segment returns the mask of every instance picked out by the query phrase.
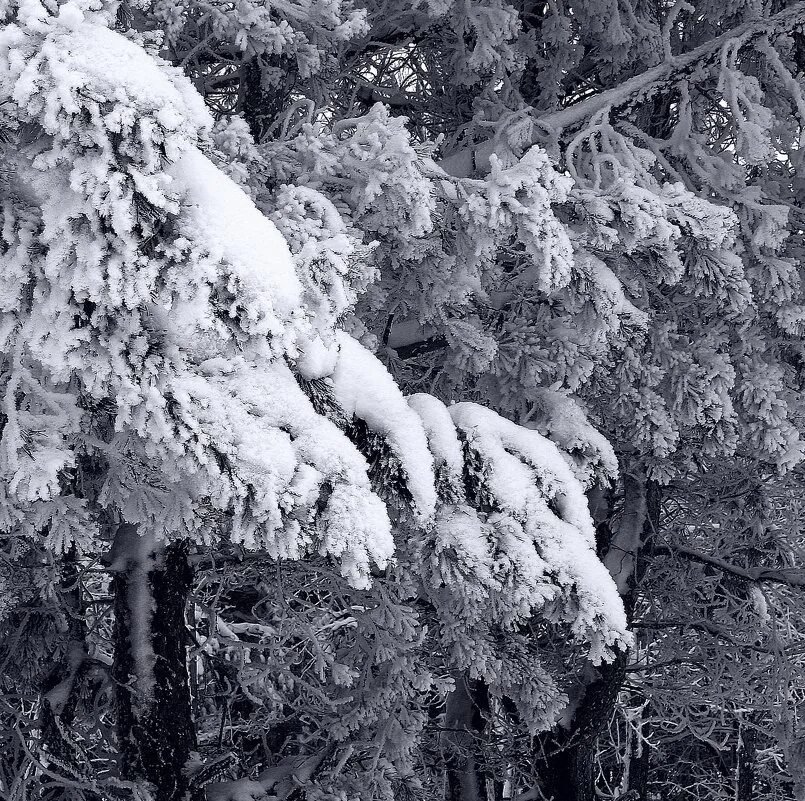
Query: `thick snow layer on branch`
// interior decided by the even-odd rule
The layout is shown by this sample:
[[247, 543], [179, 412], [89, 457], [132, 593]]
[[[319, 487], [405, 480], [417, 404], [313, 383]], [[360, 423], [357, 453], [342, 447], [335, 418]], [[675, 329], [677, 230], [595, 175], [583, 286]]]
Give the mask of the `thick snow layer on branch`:
[[537, 427], [543, 434], [557, 444], [568, 460], [576, 476], [586, 488], [597, 480], [606, 482], [618, 476], [618, 461], [611, 444], [590, 422], [582, 409], [575, 400], [559, 392], [547, 389], [541, 389], [534, 392], [536, 412], [533, 416]]
[[[213, 121], [200, 95], [180, 71], [158, 63], [136, 45], [103, 25], [94, 23], [72, 2], [62, 5], [58, 17], [49, 17], [37, 0], [20, 2], [20, 19], [27, 19], [29, 28], [47, 34], [37, 57], [24, 64], [10, 60], [5, 78], [15, 81], [13, 99], [23, 108], [40, 103], [44, 109], [40, 122], [50, 134], [70, 135], [70, 122], [61, 115], [59, 107], [49, 101], [49, 93], [43, 91], [42, 60], [49, 63], [49, 72], [56, 80], [56, 93], [63, 108], [78, 112], [80, 105], [76, 98], [78, 94], [99, 99], [112, 98], [120, 104], [118, 110], [110, 112], [109, 129], [114, 129], [116, 116], [130, 103], [145, 103], [154, 109], [160, 124], [168, 130], [188, 132], [211, 128]], [[19, 41], [20, 29], [10, 24], [0, 37], [0, 52], [4, 55], [9, 43]]]
[[[155, 539], [187, 535], [204, 542], [223, 534], [247, 547], [266, 549], [276, 557], [297, 558], [313, 550], [336, 558], [343, 574], [354, 586], [367, 587], [372, 566], [384, 567], [394, 551], [385, 504], [371, 491], [367, 461], [335, 425], [316, 412], [285, 364], [313, 334], [289, 249], [273, 224], [257, 210], [247, 195], [201, 152], [211, 120], [189, 81], [118, 34], [101, 27], [68, 3], [56, 19], [34, 0], [25, 0], [17, 21], [0, 31], [0, 103], [11, 129], [38, 125], [50, 134], [38, 151], [0, 152], [26, 190], [24, 201], [16, 193], [0, 198], [4, 259], [0, 272], [7, 298], [0, 309], [0, 354], [15, 353], [13, 375], [0, 385], [4, 413], [9, 419], [0, 442], [0, 478], [13, 496], [9, 503], [56, 502], [61, 489], [58, 476], [70, 462], [80, 434], [103, 425], [113, 439], [102, 451], [106, 468], [101, 502]], [[430, 467], [419, 460], [407, 463], [424, 514], [432, 513], [434, 500], [426, 496]], [[370, 385], [380, 372], [393, 390], [393, 380], [369, 360]], [[418, 419], [400, 396], [396, 401], [418, 426]], [[39, 291], [28, 301], [25, 288], [34, 281]], [[368, 414], [382, 420], [384, 410], [370, 406]], [[350, 377], [361, 385], [360, 363]], [[94, 455], [95, 442], [82, 444]]]
[[544, 496], [555, 504], [562, 519], [577, 528], [592, 548], [594, 544], [594, 532], [584, 492], [557, 446], [536, 431], [519, 426], [490, 410], [473, 403], [461, 403], [450, 407], [450, 413], [455, 423], [468, 437], [471, 444], [484, 457], [490, 457], [493, 468], [490, 477], [490, 488], [495, 497], [506, 510], [525, 516], [530, 496], [537, 487]]
[[435, 397], [425, 393], [417, 393], [407, 398], [408, 404], [419, 416], [425, 431], [430, 451], [433, 455], [437, 468], [443, 465], [452, 483], [460, 484], [463, 468], [463, 458], [462, 449], [449, 411], [445, 405]]
[[190, 241], [208, 249], [211, 258], [222, 262], [228, 276], [228, 288], [251, 323], [250, 331], [256, 335], [280, 335], [282, 325], [300, 307], [302, 291], [301, 283], [296, 275], [288, 246], [272, 222], [259, 212], [247, 195], [195, 148], [190, 148], [167, 172], [172, 176], [183, 207], [182, 232]]
[[574, 595], [578, 602], [570, 620], [575, 635], [591, 643], [591, 659], [603, 659], [615, 644], [628, 641], [625, 614], [615, 584], [595, 553], [594, 528], [582, 487], [558, 448], [536, 431], [520, 427], [489, 410], [472, 403], [462, 403], [450, 407], [451, 417], [467, 438], [469, 446], [479, 454], [484, 468], [481, 478], [490, 497], [490, 503], [499, 510], [489, 518], [501, 534], [503, 544], [500, 549], [515, 565], [525, 587], [532, 586], [532, 597], [551, 599], [550, 585], [557, 585], [567, 594]]
[[338, 332], [339, 356], [332, 378], [335, 398], [348, 417], [356, 417], [364, 421], [373, 432], [383, 435], [407, 474], [407, 484], [413, 498], [416, 514], [424, 520], [433, 516], [436, 505], [436, 492], [434, 484], [434, 462], [420, 418], [414, 410], [410, 408], [394, 380], [379, 360], [349, 335]]
[[[385, 566], [394, 551], [385, 505], [370, 490], [365, 459], [334, 424], [316, 413], [286, 365], [280, 361], [258, 368], [238, 358], [203, 362], [196, 373], [188, 373], [174, 383], [175, 415], [181, 420], [190, 446], [210, 477], [209, 492], [220, 507], [235, 509], [232, 537], [248, 547], [266, 548], [275, 557], [300, 558], [311, 546], [339, 559], [343, 574], [356, 586], [366, 586], [371, 565]], [[224, 475], [234, 482], [214, 479], [224, 461]], [[314, 519], [314, 512], [321, 501], [326, 502], [320, 519]], [[325, 484], [332, 490], [323, 494]]]

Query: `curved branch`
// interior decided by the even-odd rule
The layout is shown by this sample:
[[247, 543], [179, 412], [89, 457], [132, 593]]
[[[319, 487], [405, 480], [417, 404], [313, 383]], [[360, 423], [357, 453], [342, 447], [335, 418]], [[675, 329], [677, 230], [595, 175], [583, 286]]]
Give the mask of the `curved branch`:
[[[616, 87], [588, 97], [563, 109], [535, 118], [535, 128], [559, 133], [574, 128], [597, 113], [609, 108], [617, 108], [635, 100], [671, 78], [690, 69], [702, 62], [717, 56], [723, 47], [731, 42], [745, 42], [770, 34], [788, 32], [805, 23], [805, 0], [800, 1], [770, 17], [751, 20], [736, 27], [685, 53], [679, 54], [631, 78]], [[472, 148], [464, 148], [440, 160], [439, 165], [445, 172], [457, 177], [468, 177], [475, 171], [486, 173], [491, 169], [490, 157], [495, 153], [498, 144], [495, 138], [485, 141]], [[528, 146], [536, 144], [538, 138], [534, 136]]]

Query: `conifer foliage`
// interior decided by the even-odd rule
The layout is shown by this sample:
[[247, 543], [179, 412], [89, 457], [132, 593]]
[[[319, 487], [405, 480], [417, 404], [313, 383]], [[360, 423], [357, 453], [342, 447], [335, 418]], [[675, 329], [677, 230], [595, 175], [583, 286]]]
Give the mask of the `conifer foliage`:
[[375, 0], [4, 0], [0, 13], [0, 798], [79, 801], [353, 801], [647, 798], [800, 798], [805, 784], [799, 699], [802, 675], [800, 465], [805, 455], [802, 396], [803, 308], [800, 146], [805, 120], [804, 2]]
[[[144, 48], [145, 39], [113, 30], [112, 9], [72, 3], [50, 6], [28, 1], [8, 6], [0, 43], [3, 128], [2, 519], [9, 603], [3, 618], [7, 644], [6, 793], [48, 797], [233, 798], [272, 789], [283, 766], [292, 785], [317, 768], [325, 778], [310, 785], [312, 794], [393, 793], [395, 775], [422, 786], [412, 767], [428, 709], [461, 670], [491, 680], [490, 670], [467, 654], [482, 599], [494, 603], [487, 649], [493, 665], [512, 649], [506, 638], [537, 617], [561, 626], [598, 663], [628, 641], [625, 618], [612, 581], [594, 554], [592, 526], [580, 483], [555, 444], [470, 403], [449, 411], [433, 397], [408, 403], [382, 364], [351, 336], [332, 327], [354, 301], [350, 271], [295, 259], [274, 225], [218, 166], [226, 157], [216, 146], [213, 119], [188, 79]], [[561, 710], [561, 690], [542, 666], [521, 654], [520, 707], [531, 728], [548, 726]], [[294, 739], [258, 755], [253, 744], [277, 729], [269, 711], [294, 712]], [[416, 549], [415, 562], [395, 557], [395, 531]], [[425, 618], [432, 617], [439, 650], [424, 656]], [[14, 639], [32, 651], [32, 659], [12, 668]], [[444, 570], [413, 576], [425, 558], [443, 560]], [[282, 565], [289, 571], [289, 597], [273, 583]], [[424, 581], [436, 595], [456, 591], [453, 602], [417, 590]], [[512, 691], [498, 680], [491, 692], [501, 699]], [[302, 254], [317, 243], [296, 238]]]

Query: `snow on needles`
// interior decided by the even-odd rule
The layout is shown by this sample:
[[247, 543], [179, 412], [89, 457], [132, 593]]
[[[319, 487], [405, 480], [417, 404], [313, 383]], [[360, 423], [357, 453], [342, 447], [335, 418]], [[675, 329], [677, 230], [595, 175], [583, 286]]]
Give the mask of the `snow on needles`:
[[[10, 299], [1, 308], [2, 351], [25, 354], [26, 366], [11, 375], [5, 393], [15, 401], [2, 443], [11, 456], [27, 448], [37, 458], [12, 460], [4, 471], [10, 493], [19, 485], [46, 502], [58, 495], [57, 473], [71, 458], [76, 433], [102, 423], [115, 430], [103, 457], [108, 466], [102, 502], [156, 537], [191, 536], [204, 543], [219, 535], [282, 558], [298, 558], [315, 549], [338, 560], [343, 575], [355, 586], [367, 587], [373, 566], [383, 567], [394, 555], [391, 526], [385, 506], [371, 488], [367, 461], [335, 424], [316, 412], [285, 359], [308, 379], [323, 377], [348, 421], [359, 420], [384, 440], [403, 471], [417, 526], [433, 532], [437, 526], [436, 470], [444, 471], [457, 499], [465, 492], [462, 435], [478, 456], [493, 507], [473, 509], [459, 502], [440, 516], [444, 548], [452, 541], [474, 574], [512, 594], [511, 608], [526, 616], [555, 600], [578, 637], [592, 643], [592, 658], [600, 659], [626, 637], [623, 609], [610, 577], [595, 556], [592, 525], [582, 487], [559, 449], [544, 437], [470, 403], [448, 408], [422, 394], [407, 400], [380, 361], [346, 333], [328, 330], [304, 307], [304, 290], [284, 239], [248, 196], [204, 155], [211, 121], [190, 82], [69, 3], [50, 19], [36, 0], [24, 0], [25, 13], [0, 32], [0, 96], [14, 125], [37, 124], [50, 134], [47, 151], [15, 154], [20, 179], [31, 188], [25, 200], [9, 199], [31, 217], [30, 232], [42, 219], [41, 251], [27, 247], [23, 225], [0, 270]], [[17, 397], [44, 397], [46, 388], [51, 415], [30, 401], [31, 419], [19, 418]], [[24, 305], [22, 288], [33, 278], [40, 288], [31, 305]], [[14, 469], [33, 461], [44, 478], [26, 465], [26, 480], [12, 481]], [[22, 441], [22, 424], [37, 441]]]
[[463, 456], [461, 446], [449, 410], [441, 401], [425, 393], [418, 393], [407, 397], [408, 404], [417, 414], [422, 422], [437, 469], [443, 464], [450, 481], [456, 485], [460, 484], [463, 468]]
[[[196, 131], [212, 128], [213, 121], [202, 99], [182, 73], [147, 56], [140, 47], [106, 27], [87, 18], [75, 3], [69, 2], [61, 6], [59, 16], [50, 18], [37, 0], [26, 0], [20, 4], [20, 18], [28, 20], [29, 29], [47, 34], [36, 58], [25, 61], [7, 64], [12, 68], [5, 74], [13, 77], [15, 84], [14, 99], [20, 106], [30, 108], [43, 86], [42, 61], [49, 63], [49, 71], [55, 80], [58, 99], [63, 108], [77, 112], [81, 106], [75, 96], [79, 93], [97, 100], [112, 99], [122, 104], [148, 102], [155, 111], [161, 125], [171, 131]], [[38, 98], [43, 107], [41, 123], [50, 134], [69, 135], [69, 120], [63, 117], [58, 106], [50, 101], [51, 93], [42, 91]], [[9, 41], [19, 41], [20, 28], [9, 24], [0, 39], [0, 53], [5, 58]], [[27, 16], [22, 13], [23, 7], [28, 10]]]
[[339, 356], [332, 378], [335, 397], [348, 418], [356, 417], [364, 421], [373, 432], [383, 435], [407, 474], [407, 484], [414, 501], [415, 512], [420, 520], [427, 520], [433, 516], [436, 506], [436, 492], [434, 484], [434, 462], [419, 416], [409, 407], [395, 381], [377, 358], [346, 333], [338, 332]]
[[167, 171], [174, 179], [174, 189], [180, 192], [185, 210], [183, 218], [183, 232], [191, 242], [199, 242], [210, 251], [210, 258], [221, 261], [227, 272], [227, 288], [233, 299], [232, 314], [239, 310], [248, 319], [250, 332], [256, 336], [280, 336], [284, 325], [301, 304], [302, 286], [295, 272], [288, 246], [272, 222], [259, 212], [248, 195], [195, 148], [190, 148]]
[[[0, 30], [0, 101], [11, 130], [32, 124], [48, 132], [47, 149], [1, 153], [27, 192], [3, 195], [1, 212], [27, 224], [3, 227], [8, 256], [0, 266], [0, 279], [8, 298], [0, 308], [0, 352], [16, 354], [2, 400], [9, 422], [2, 434], [0, 469], [11, 507], [35, 502], [58, 505], [60, 472], [69, 468], [76, 448], [101, 452], [106, 474], [99, 502], [155, 540], [185, 536], [205, 544], [220, 536], [278, 557], [298, 558], [315, 549], [336, 559], [344, 576], [355, 586], [367, 587], [372, 566], [383, 567], [392, 556], [393, 542], [386, 507], [371, 490], [366, 459], [333, 423], [316, 413], [285, 362], [311, 334], [289, 248], [277, 230], [242, 191], [202, 153], [211, 120], [190, 81], [69, 3], [53, 18], [34, 0], [24, 0], [17, 22]], [[425, 477], [406, 464], [424, 489], [417, 494], [425, 514], [431, 514]], [[84, 435], [102, 426], [110, 433], [106, 444]], [[39, 289], [29, 302], [23, 289], [33, 280]], [[34, 230], [40, 247], [29, 247]]]
[[533, 419], [540, 432], [558, 445], [579, 480], [587, 489], [596, 481], [606, 484], [618, 477], [618, 461], [611, 443], [591, 424], [583, 410], [573, 398], [551, 389], [534, 390], [535, 413]]
[[454, 422], [467, 438], [468, 445], [479, 454], [486, 468], [483, 478], [496, 505], [510, 521], [498, 520], [498, 528], [510, 527], [509, 542], [516, 560], [518, 549], [525, 557], [530, 550], [527, 542], [518, 543], [520, 536], [516, 529], [522, 526], [525, 534], [537, 545], [539, 557], [546, 564], [543, 572], [536, 563], [535, 588], [545, 584], [545, 574], [566, 593], [575, 593], [579, 604], [570, 626], [576, 636], [591, 643], [590, 658], [597, 662], [607, 656], [616, 644], [630, 641], [624, 610], [613, 581], [595, 553], [594, 529], [583, 489], [558, 447], [535, 431], [518, 426], [487, 409], [472, 403], [460, 403], [449, 408]]

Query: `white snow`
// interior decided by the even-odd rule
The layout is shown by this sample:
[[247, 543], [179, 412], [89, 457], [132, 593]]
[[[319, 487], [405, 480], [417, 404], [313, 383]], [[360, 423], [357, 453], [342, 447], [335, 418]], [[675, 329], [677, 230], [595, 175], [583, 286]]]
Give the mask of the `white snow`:
[[483, 407], [470, 403], [461, 403], [450, 407], [451, 417], [483, 459], [488, 471], [486, 478], [490, 492], [503, 511], [490, 518], [501, 534], [501, 552], [511, 563], [521, 582], [522, 603], [535, 604], [539, 599], [550, 600], [558, 588], [577, 597], [578, 606], [570, 622], [576, 637], [591, 643], [589, 656], [595, 662], [605, 658], [615, 644], [630, 641], [624, 610], [613, 580], [595, 553], [594, 528], [582, 486], [556, 446], [536, 431], [518, 426]]
[[635, 325], [646, 326], [648, 319], [647, 313], [639, 309], [626, 297], [622, 283], [610, 268], [601, 260], [589, 254], [585, 254], [585, 262], [590, 272], [594, 283], [611, 306], [611, 310], [616, 316], [629, 318]]
[[[180, 119], [187, 131], [212, 128], [213, 120], [202, 99], [190, 81], [177, 70], [156, 61], [133, 42], [104, 26], [85, 19], [82, 11], [72, 2], [61, 7], [59, 16], [47, 20], [48, 35], [41, 47], [41, 55], [23, 66], [15, 83], [13, 98], [22, 107], [28, 106], [39, 96], [43, 103], [47, 96], [41, 92], [43, 68], [39, 58], [47, 62], [47, 69], [56, 83], [56, 95], [65, 109], [77, 108], [74, 94], [80, 92], [101, 98], [114, 98], [122, 104], [146, 106], [168, 119], [167, 114], [178, 124]], [[67, 123], [50, 100], [51, 106], [45, 109], [42, 122], [48, 132], [68, 135]], [[0, 37], [0, 58], [4, 55], [5, 37]], [[9, 29], [7, 36], [14, 37], [16, 32]]]
[[416, 512], [421, 521], [432, 518], [436, 507], [436, 492], [434, 484], [434, 462], [420, 418], [407, 403], [395, 381], [377, 358], [346, 333], [338, 332], [339, 355], [335, 370], [332, 376], [334, 396], [349, 418], [355, 416], [364, 421], [372, 431], [383, 435], [407, 473], [409, 489], [413, 497]]
[[294, 361], [295, 366], [300, 375], [307, 380], [312, 380], [331, 375], [335, 368], [338, 357], [338, 345], [333, 343], [327, 345], [320, 335], [315, 334], [300, 339], [298, 346], [298, 354]]
[[618, 461], [611, 443], [590, 423], [581, 407], [573, 398], [551, 389], [534, 390], [533, 398], [536, 407], [535, 422], [542, 433], [556, 443], [568, 460], [578, 479], [587, 488], [597, 480], [606, 481], [617, 478], [618, 472]]
[[[490, 458], [494, 467], [492, 474], [493, 492], [506, 508], [521, 514], [525, 512], [527, 502], [536, 482], [540, 484], [540, 490], [558, 506], [564, 520], [578, 529], [590, 546], [594, 547], [594, 530], [584, 492], [557, 446], [536, 431], [519, 426], [488, 409], [473, 403], [459, 403], [448, 408], [456, 425], [466, 433], [474, 447], [479, 450], [482, 456]], [[532, 470], [519, 469], [524, 461]]]
[[447, 408], [441, 401], [431, 395], [424, 393], [418, 393], [407, 397], [408, 405], [416, 412], [422, 423], [427, 437], [429, 448], [437, 465], [444, 464], [450, 476], [455, 480], [460, 480], [463, 469], [463, 454], [453, 421]]
[[[189, 371], [174, 381], [175, 413], [194, 436], [184, 447], [194, 447], [197, 457], [209, 475], [209, 493], [222, 509], [233, 503], [245, 516], [235, 516], [233, 538], [250, 548], [260, 547], [281, 558], [299, 558], [312, 546], [338, 559], [342, 573], [356, 586], [367, 586], [370, 565], [384, 566], [394, 553], [390, 525], [384, 505], [371, 491], [365, 459], [334, 424], [316, 413], [283, 360], [259, 367], [235, 356], [226, 361], [206, 360], [197, 373]], [[311, 515], [325, 481], [333, 486], [321, 520], [318, 543], [303, 534], [300, 525]], [[208, 450], [211, 444], [229, 459], [238, 480], [233, 488], [222, 478]]]
[[182, 231], [190, 242], [207, 249], [212, 257], [221, 259], [228, 275], [230, 291], [237, 296], [238, 306], [243, 307], [251, 324], [250, 332], [256, 334], [279, 334], [278, 325], [292, 317], [301, 304], [302, 290], [288, 246], [272, 222], [261, 213], [244, 191], [195, 148], [191, 148], [168, 170], [183, 204]]

